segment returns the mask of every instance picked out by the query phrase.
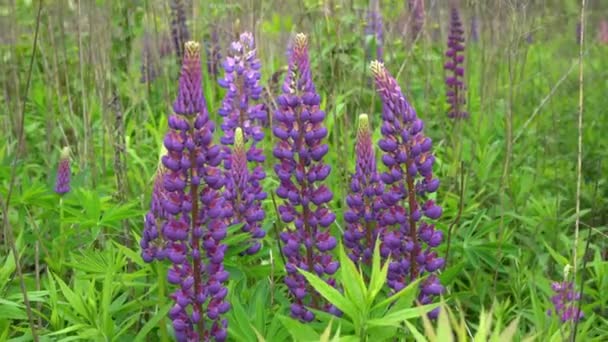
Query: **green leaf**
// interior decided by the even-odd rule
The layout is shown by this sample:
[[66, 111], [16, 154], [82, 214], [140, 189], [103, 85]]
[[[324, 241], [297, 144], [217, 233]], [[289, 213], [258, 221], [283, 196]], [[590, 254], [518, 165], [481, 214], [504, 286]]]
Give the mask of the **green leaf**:
[[388, 267], [390, 263], [390, 259], [388, 260], [381, 267], [381, 261], [379, 248], [380, 244], [380, 240], [376, 239], [372, 260], [372, 267], [371, 274], [367, 299], [370, 304], [374, 302], [375, 298], [384, 286], [386, 282], [387, 277]]
[[303, 274], [312, 287], [328, 301], [335, 306], [345, 314], [352, 318], [356, 317], [357, 310], [355, 306], [344, 297], [341, 293], [321, 279], [315, 275], [299, 268], [300, 273]]
[[159, 309], [146, 323], [143, 327], [141, 327], [139, 331], [134, 340], [137, 342], [140, 341], [144, 341], [150, 332], [157, 326], [159, 322], [164, 319], [171, 308], [173, 304], [172, 303], [168, 303]]
[[282, 324], [285, 326], [296, 342], [297, 341], [319, 341], [320, 336], [313, 328], [308, 325], [302, 323], [289, 317], [281, 315], [277, 315]]
[[418, 287], [418, 283], [424, 278], [419, 278], [400, 291], [393, 295], [376, 304], [371, 310], [383, 310], [387, 308], [391, 304], [400, 299], [404, 298], [403, 302], [412, 303], [416, 293]]
[[361, 311], [367, 311], [366, 302], [367, 294], [363, 278], [353, 262], [346, 254], [341, 243], [339, 246], [339, 255], [341, 267], [340, 268], [340, 274], [345, 294], [356, 307]]
[[371, 326], [387, 326], [400, 327], [402, 322], [411, 318], [419, 317], [429, 312], [434, 309], [440, 305], [440, 303], [435, 303], [422, 306], [400, 310], [389, 314], [384, 316], [384, 317], [368, 320], [367, 324]]

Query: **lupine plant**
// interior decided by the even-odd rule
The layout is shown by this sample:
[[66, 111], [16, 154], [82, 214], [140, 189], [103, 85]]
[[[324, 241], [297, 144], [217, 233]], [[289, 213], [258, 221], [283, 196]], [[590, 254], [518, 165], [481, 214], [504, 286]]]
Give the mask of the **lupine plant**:
[[67, 145], [61, 151], [59, 163], [57, 171], [55, 187], [54, 189], [56, 193], [62, 196], [70, 191], [71, 187], [71, 178], [70, 155], [70, 149]]
[[[433, 165], [435, 161], [432, 151], [432, 141], [423, 133], [424, 123], [417, 115], [415, 110], [406, 99], [396, 81], [379, 61], [373, 61], [370, 66], [378, 93], [383, 103], [381, 134], [382, 138], [378, 144], [383, 153], [382, 160], [386, 170], [379, 177], [386, 186], [382, 197], [384, 208], [379, 223], [385, 227], [380, 251], [383, 258], [392, 258], [388, 270], [388, 284], [396, 293], [424, 274], [429, 275], [421, 285], [420, 303], [425, 304], [432, 302], [432, 296], [442, 294], [444, 289], [434, 273], [444, 267], [445, 261], [432, 249], [441, 244], [444, 234], [431, 223], [442, 215], [442, 208], [428, 197], [438, 190], [439, 180], [433, 177]], [[436, 316], [438, 311], [433, 311], [430, 316]]]
[[163, 142], [167, 152], [162, 158], [162, 168], [156, 179], [150, 212], [146, 216], [144, 234], [141, 241], [143, 259], [147, 262], [168, 259], [171, 263], [168, 273], [168, 281], [176, 287], [171, 297], [175, 303], [169, 313], [177, 341], [225, 340], [227, 323], [221, 316], [229, 310], [230, 306], [225, 300], [227, 289], [224, 285], [229, 276], [223, 265], [226, 245], [221, 244], [226, 235], [226, 220], [232, 213], [218, 190], [224, 185], [219, 166], [222, 159], [221, 148], [213, 143], [214, 124], [209, 119], [202, 87], [200, 51], [200, 44], [190, 41], [185, 44], [184, 55], [177, 97], [173, 105], [174, 114], [169, 117], [169, 129]]
[[[262, 93], [262, 88], [259, 83], [261, 62], [257, 59], [253, 36], [249, 31], [240, 35], [240, 40], [232, 43], [229, 54], [224, 62], [225, 77], [219, 81], [221, 87], [228, 89], [218, 114], [223, 117], [221, 143], [226, 146], [224, 150], [224, 165], [227, 171], [226, 178], [228, 180], [224, 194], [233, 211], [232, 224], [243, 223], [242, 231], [249, 233], [254, 241], [246, 251], [249, 255], [257, 252], [261, 246], [259, 239], [264, 238], [265, 232], [259, 226], [265, 215], [260, 202], [265, 199], [267, 195], [262, 189], [261, 184], [265, 177], [263, 166], [265, 159], [263, 152], [257, 145], [264, 137], [262, 126], [266, 118], [266, 113], [262, 104], [258, 103]], [[244, 146], [251, 143], [248, 149]], [[247, 164], [251, 163], [251, 171]]]
[[346, 199], [348, 209], [345, 213], [346, 229], [343, 237], [345, 246], [349, 249], [349, 256], [356, 265], [369, 264], [373, 251], [374, 243], [381, 234], [380, 215], [383, 208], [382, 196], [384, 189], [384, 185], [381, 181], [376, 164], [376, 158], [369, 119], [367, 114], [360, 114], [355, 147], [356, 169], [351, 178], [350, 191]]
[[304, 321], [312, 321], [315, 315], [308, 308], [323, 309], [333, 313], [338, 313], [335, 307], [321, 302], [322, 298], [312, 289], [298, 269], [302, 269], [324, 277], [329, 284], [335, 285], [335, 280], [331, 277], [338, 269], [339, 263], [333, 260], [331, 252], [336, 246], [336, 238], [330, 235], [329, 228], [335, 220], [335, 215], [328, 207], [328, 202], [332, 200], [333, 195], [329, 188], [322, 183], [330, 175], [331, 167], [323, 162], [323, 157], [328, 153], [328, 145], [323, 142], [328, 132], [324, 125], [325, 112], [319, 108], [320, 98], [316, 91], [311, 74], [308, 50], [308, 37], [300, 32], [295, 37], [289, 53], [289, 69], [283, 85], [283, 92], [278, 98], [278, 108], [275, 112], [273, 132], [277, 140], [273, 153], [278, 162], [274, 167], [280, 183], [276, 193], [285, 202], [278, 207], [280, 219], [290, 227], [280, 235], [286, 260], [286, 271], [285, 282], [294, 298], [290, 314]]
[[410, 16], [410, 28], [412, 41], [418, 38], [422, 32], [424, 26], [425, 20], [425, 15], [424, 0], [409, 0], [408, 4], [411, 15]]
[[365, 28], [366, 44], [365, 48], [366, 52], [366, 61], [373, 59], [372, 54], [372, 46], [371, 41], [375, 42], [376, 51], [375, 52], [375, 59], [383, 61], [383, 48], [384, 34], [383, 23], [379, 0], [371, 0], [367, 11]]
[[469, 114], [464, 108], [466, 104], [466, 88], [464, 80], [464, 51], [465, 47], [464, 42], [464, 32], [458, 8], [452, 6], [451, 13], [450, 30], [449, 32], [446, 55], [448, 59], [444, 66], [447, 73], [445, 82], [447, 90], [446, 95], [449, 106], [448, 113], [448, 117], [454, 119], [459, 119], [468, 118]]
[[187, 21], [186, 14], [182, 0], [170, 0], [171, 16], [171, 34], [173, 42], [173, 47], [179, 64], [181, 64], [184, 53], [184, 45], [190, 38], [190, 34], [187, 25]]
[[206, 57], [207, 69], [210, 76], [216, 77], [219, 73], [219, 68], [221, 61], [222, 57], [220, 47], [219, 36], [217, 27], [215, 25], [211, 25], [209, 39], [204, 43], [206, 53]]
[[581, 320], [584, 316], [583, 312], [579, 309], [579, 302], [581, 298], [580, 292], [575, 292], [575, 285], [573, 281], [568, 280], [571, 266], [567, 264], [564, 268], [564, 279], [561, 281], [556, 281], [551, 284], [551, 288], [554, 294], [551, 298], [551, 301], [553, 305], [553, 309], [548, 309], [546, 313], [550, 316], [555, 316], [559, 317], [562, 323], [569, 322], [575, 322]]

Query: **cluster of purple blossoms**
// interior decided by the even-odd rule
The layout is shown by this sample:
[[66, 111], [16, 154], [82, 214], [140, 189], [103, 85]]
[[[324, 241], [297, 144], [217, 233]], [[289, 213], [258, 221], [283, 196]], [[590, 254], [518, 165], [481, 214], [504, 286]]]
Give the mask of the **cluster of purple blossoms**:
[[365, 35], [369, 39], [366, 39], [366, 60], [368, 61], [372, 59], [372, 55], [371, 46], [370, 42], [369, 37], [373, 37], [375, 41], [376, 50], [376, 54], [375, 59], [382, 61], [383, 59], [383, 46], [384, 36], [382, 14], [381, 16], [379, 1], [377, 0], [371, 0], [370, 3], [366, 18]]
[[170, 5], [172, 17], [171, 18], [171, 34], [173, 42], [173, 45], [178, 62], [180, 64], [182, 63], [182, 59], [184, 55], [184, 44], [190, 40], [190, 34], [187, 25], [187, 20], [183, 2], [180, 0], [171, 0]]
[[[224, 165], [227, 172], [227, 182], [224, 194], [232, 208], [233, 214], [231, 224], [244, 223], [242, 231], [249, 233], [255, 241], [246, 251], [247, 254], [254, 254], [261, 248], [259, 240], [265, 236], [265, 232], [260, 227], [265, 215], [260, 202], [268, 196], [263, 190], [260, 183], [266, 176], [262, 165], [265, 160], [264, 151], [256, 146], [264, 137], [262, 126], [266, 118], [266, 113], [263, 105], [253, 103], [260, 99], [262, 92], [262, 88], [259, 83], [260, 77], [260, 63], [256, 56], [256, 52], [252, 33], [247, 32], [240, 35], [240, 40], [232, 43], [230, 52], [224, 63], [225, 74], [224, 78], [219, 80], [220, 86], [228, 90], [218, 113], [224, 118], [221, 127], [224, 133], [220, 140], [222, 144], [226, 146], [224, 150]], [[248, 162], [252, 163], [252, 173], [249, 172]], [[251, 142], [250, 148], [246, 150], [244, 144]], [[227, 146], [234, 145], [232, 150]]]
[[[434, 272], [444, 268], [445, 261], [432, 249], [441, 244], [443, 237], [442, 231], [436, 229], [432, 221], [438, 219], [442, 213], [442, 208], [427, 197], [438, 189], [439, 180], [433, 177], [432, 169], [435, 159], [431, 151], [432, 141], [423, 134], [423, 121], [419, 119], [413, 107], [408, 103], [395, 79], [391, 76], [382, 63], [373, 60], [370, 67], [374, 77], [377, 91], [383, 104], [381, 133], [383, 137], [378, 144], [383, 153], [382, 161], [387, 170], [380, 175], [381, 181], [386, 185], [382, 199], [384, 207], [380, 216], [380, 223], [384, 228], [380, 250], [382, 258], [391, 258], [388, 271], [387, 283], [395, 291], [399, 291], [416, 279], [425, 274], [430, 274], [421, 285], [421, 293], [419, 299], [422, 304], [430, 304], [433, 296], [441, 294], [444, 290]], [[436, 310], [430, 313], [432, 318], [438, 314]]]
[[580, 293], [574, 291], [574, 286], [573, 282], [567, 281], [560, 282], [553, 282], [551, 286], [552, 289], [556, 294], [550, 298], [554, 306], [553, 310], [549, 309], [547, 312], [548, 316], [554, 314], [560, 318], [562, 322], [573, 321], [578, 321], [584, 317], [583, 312], [578, 309], [578, 303], [580, 300]]
[[214, 124], [209, 119], [201, 83], [200, 44], [190, 41], [185, 44], [183, 62], [177, 98], [173, 106], [174, 115], [169, 117], [169, 129], [163, 142], [167, 152], [162, 158], [163, 171], [158, 176], [150, 212], [146, 216], [146, 227], [141, 243], [143, 260], [148, 261], [168, 259], [172, 264], [168, 272], [168, 281], [177, 287], [171, 297], [176, 303], [169, 313], [178, 341], [218, 340], [223, 342], [227, 336], [227, 321], [220, 316], [231, 308], [225, 298], [228, 290], [224, 285], [229, 276], [223, 264], [226, 247], [222, 242], [226, 235], [226, 220], [233, 214], [218, 190], [224, 185], [220, 167], [222, 154], [219, 146], [212, 143]]
[[328, 304], [322, 304], [320, 296], [307, 282], [303, 275], [298, 272], [298, 268], [314, 273], [320, 277], [325, 278], [328, 284], [335, 286], [335, 279], [330, 278], [338, 270], [339, 262], [332, 260], [331, 251], [336, 247], [337, 241], [329, 232], [329, 227], [335, 220], [335, 215], [326, 205], [333, 199], [333, 193], [322, 182], [330, 175], [331, 167], [322, 161], [328, 150], [328, 145], [322, 142], [328, 133], [323, 124], [326, 113], [319, 108], [320, 98], [315, 89], [310, 70], [307, 36], [299, 32], [295, 37], [289, 53], [289, 67], [283, 87], [283, 93], [277, 98], [278, 108], [275, 112], [273, 132], [278, 140], [272, 152], [279, 162], [274, 167], [280, 182], [276, 195], [285, 200], [279, 207], [279, 218], [286, 224], [293, 224], [294, 228], [281, 233], [280, 238], [283, 243], [283, 253], [286, 259], [286, 274], [285, 281], [293, 297], [291, 314], [303, 321], [312, 321], [315, 315], [308, 308], [322, 309], [335, 314], [340, 314], [336, 308]]
[[54, 190], [57, 194], [62, 195], [68, 193], [71, 189], [70, 182], [71, 184], [71, 178], [70, 155], [70, 150], [67, 146], [62, 149], [56, 177], [56, 181]]
[[356, 166], [355, 173], [351, 176], [350, 192], [346, 200], [348, 208], [344, 215], [346, 223], [346, 229], [343, 237], [345, 246], [349, 249], [349, 256], [356, 265], [370, 263], [376, 239], [383, 233], [379, 222], [380, 214], [383, 208], [382, 195], [384, 191], [384, 185], [381, 181], [376, 164], [376, 157], [374, 149], [371, 130], [367, 114], [360, 114], [359, 123], [355, 148], [356, 158]]
[[466, 89], [464, 81], [464, 55], [462, 54], [465, 48], [464, 43], [464, 32], [458, 9], [454, 6], [451, 11], [451, 15], [450, 30], [448, 38], [448, 49], [446, 53], [448, 60], [444, 67], [448, 73], [445, 81], [447, 89], [446, 95], [449, 106], [448, 117], [457, 119], [460, 118], [468, 118], [469, 114], [463, 108], [466, 103]]
[[210, 76], [216, 77], [219, 73], [219, 68], [221, 61], [222, 57], [220, 49], [220, 46], [218, 30], [216, 26], [212, 24], [209, 40], [204, 44], [206, 53], [206, 59], [207, 69]]
[[416, 40], [422, 32], [424, 26], [425, 20], [425, 15], [424, 0], [409, 0], [408, 4], [411, 15], [410, 20], [410, 24], [412, 36], [412, 40]]

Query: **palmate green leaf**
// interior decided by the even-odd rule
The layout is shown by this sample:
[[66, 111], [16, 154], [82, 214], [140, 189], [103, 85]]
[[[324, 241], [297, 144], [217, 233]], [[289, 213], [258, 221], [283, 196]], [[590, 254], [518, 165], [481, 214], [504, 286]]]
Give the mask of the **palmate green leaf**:
[[438, 318], [437, 327], [437, 340], [440, 341], [450, 342], [454, 340], [452, 330], [448, 316], [448, 311], [446, 310], [446, 306], [443, 306], [440, 311]]
[[367, 321], [367, 324], [371, 326], [387, 326], [400, 327], [402, 322], [409, 319], [419, 317], [425, 314], [438, 307], [439, 307], [440, 303], [431, 304], [405, 309], [390, 313], [380, 318], [371, 319]]
[[345, 314], [352, 318], [356, 318], [357, 310], [355, 305], [346, 298], [337, 290], [315, 275], [302, 269], [298, 269], [304, 276], [311, 286], [328, 301], [335, 306], [341, 311]]
[[340, 272], [340, 276], [346, 297], [361, 311], [366, 312], [367, 310], [367, 297], [368, 297], [363, 278], [361, 274], [355, 265], [345, 252], [342, 243], [339, 246]]
[[28, 319], [23, 305], [15, 302], [10, 301], [0, 298], [0, 319], [19, 320], [23, 320]]
[[88, 310], [86, 309], [86, 305], [83, 298], [75, 293], [63, 280], [56, 275], [52, 274], [54, 279], [60, 286], [61, 292], [68, 302], [71, 308], [83, 317], [88, 319]]
[[543, 241], [544, 244], [547, 249], [555, 261], [562, 267], [566, 266], [565, 265], [569, 264], [570, 261], [565, 257], [556, 252], [553, 248], [550, 247], [546, 241]]
[[278, 318], [285, 327], [289, 332], [295, 341], [303, 341], [301, 342], [310, 341], [319, 341], [320, 336], [310, 325], [304, 324], [296, 320], [286, 316], [281, 315], [277, 315]]

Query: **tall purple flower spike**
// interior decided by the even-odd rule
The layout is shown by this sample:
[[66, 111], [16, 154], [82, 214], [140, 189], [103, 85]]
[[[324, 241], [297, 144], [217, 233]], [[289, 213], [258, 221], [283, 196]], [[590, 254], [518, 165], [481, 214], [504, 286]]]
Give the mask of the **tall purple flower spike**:
[[56, 181], [54, 190], [57, 194], [62, 195], [68, 193], [71, 189], [71, 177], [70, 154], [70, 150], [67, 146], [62, 149], [56, 177]]
[[578, 321], [584, 317], [583, 312], [578, 309], [578, 303], [580, 300], [580, 293], [574, 291], [574, 283], [570, 281], [564, 281], [560, 282], [553, 282], [551, 286], [552, 289], [556, 294], [550, 298], [554, 306], [553, 310], [549, 309], [547, 312], [548, 316], [554, 314], [560, 318], [561, 322]]
[[174, 48], [178, 63], [182, 64], [182, 59], [184, 55], [184, 45], [190, 38], [190, 34], [187, 25], [187, 20], [183, 2], [180, 0], [171, 0], [170, 4], [171, 12], [171, 34]]
[[216, 26], [212, 24], [209, 40], [205, 43], [205, 47], [207, 62], [207, 69], [210, 76], [216, 77], [219, 73], [219, 65], [221, 61], [222, 57], [220, 49], [220, 46], [218, 30]]
[[447, 72], [445, 84], [447, 89], [446, 94], [449, 106], [448, 117], [455, 119], [469, 118], [469, 114], [464, 109], [466, 102], [466, 89], [464, 81], [464, 57], [463, 52], [465, 48], [464, 41], [464, 32], [458, 9], [454, 6], [451, 11], [451, 15], [450, 30], [448, 38], [448, 48], [446, 54], [448, 60], [444, 67]]
[[332, 259], [331, 251], [336, 247], [337, 240], [330, 235], [329, 228], [335, 220], [335, 215], [326, 205], [332, 200], [333, 194], [322, 182], [330, 175], [331, 167], [322, 161], [328, 150], [328, 145], [322, 141], [328, 135], [323, 123], [326, 114], [319, 108], [320, 98], [316, 92], [311, 76], [308, 51], [308, 37], [300, 32], [295, 36], [289, 57], [289, 69], [283, 87], [283, 94], [278, 97], [278, 108], [275, 112], [273, 132], [277, 139], [273, 154], [280, 162], [274, 166], [280, 182], [277, 192], [278, 196], [285, 200], [279, 207], [279, 216], [284, 223], [294, 227], [280, 234], [286, 259], [286, 275], [285, 282], [294, 298], [290, 313], [304, 322], [314, 320], [314, 315], [308, 308], [322, 309], [339, 315], [337, 309], [328, 304], [321, 303], [321, 298], [298, 271], [298, 268], [314, 273], [326, 279], [328, 284], [335, 286], [335, 280], [331, 278], [340, 265]]
[[163, 170], [158, 176], [150, 211], [146, 217], [146, 227], [141, 243], [143, 259], [147, 262], [157, 259], [168, 259], [172, 264], [168, 272], [168, 281], [177, 287], [171, 297], [176, 303], [169, 312], [177, 341], [190, 341], [209, 340], [224, 341], [227, 336], [227, 321], [220, 316], [231, 308], [225, 300], [227, 288], [223, 285], [230, 277], [223, 264], [224, 256], [227, 246], [221, 243], [226, 235], [226, 220], [232, 213], [218, 190], [225, 184], [219, 166], [222, 159], [220, 147], [212, 143], [214, 125], [209, 119], [201, 83], [200, 44], [190, 41], [185, 44], [183, 64], [180, 77], [178, 95], [173, 107], [175, 114], [169, 117], [169, 129], [163, 141], [167, 152], [161, 157]]
[[380, 215], [384, 207], [381, 199], [384, 189], [376, 165], [376, 158], [372, 138], [372, 133], [367, 114], [360, 114], [359, 123], [355, 148], [356, 156], [356, 169], [351, 178], [350, 192], [346, 200], [348, 208], [344, 215], [346, 223], [346, 229], [344, 233], [344, 244], [349, 250], [349, 255], [355, 264], [368, 264], [371, 259], [376, 240], [382, 233], [382, 228], [379, 224]]
[[410, 24], [412, 35], [412, 41], [418, 38], [422, 32], [423, 28], [424, 28], [425, 16], [424, 0], [408, 0], [409, 9], [411, 12]]
[[478, 42], [479, 40], [479, 19], [477, 15], [473, 15], [473, 17], [471, 19], [471, 30], [470, 35], [472, 43], [473, 42]]
[[[383, 22], [379, 2], [378, 0], [371, 0], [369, 6], [366, 17], [365, 36], [374, 38], [376, 47], [376, 54], [375, 59], [379, 60], [383, 60], [383, 45], [384, 37]], [[366, 60], [368, 61], [372, 59], [371, 45], [369, 44], [369, 40], [366, 40]]]
[[[441, 217], [442, 209], [428, 196], [439, 188], [439, 180], [433, 177], [432, 169], [435, 159], [432, 153], [432, 140], [423, 134], [423, 121], [417, 117], [415, 110], [407, 101], [395, 79], [391, 76], [382, 63], [373, 60], [370, 67], [375, 81], [377, 91], [383, 104], [381, 133], [383, 137], [378, 144], [383, 153], [382, 160], [386, 169], [380, 177], [386, 188], [382, 197], [385, 207], [380, 218], [380, 224], [385, 228], [380, 248], [382, 258], [391, 258], [388, 271], [387, 283], [395, 291], [399, 291], [422, 275], [431, 274], [421, 285], [421, 294], [419, 300], [423, 305], [432, 302], [432, 296], [441, 294], [444, 290], [434, 273], [444, 267], [444, 259], [439, 257], [433, 248], [441, 244], [443, 237], [442, 231], [436, 229], [432, 221]], [[431, 317], [438, 315], [438, 310], [431, 312]]]
[[[264, 151], [256, 146], [264, 137], [262, 125], [266, 117], [263, 104], [258, 103], [262, 94], [262, 88], [259, 83], [260, 77], [260, 63], [256, 56], [256, 52], [252, 33], [247, 32], [240, 35], [240, 40], [232, 43], [229, 55], [224, 62], [225, 76], [219, 80], [220, 86], [228, 90], [218, 112], [224, 119], [221, 127], [224, 133], [220, 140], [224, 147], [224, 164], [227, 171], [227, 190], [224, 195], [233, 209], [231, 224], [244, 223], [242, 230], [250, 234], [253, 240], [250, 247], [246, 250], [246, 254], [254, 254], [261, 248], [259, 240], [265, 236], [265, 232], [260, 227], [265, 215], [260, 202], [268, 196], [263, 190], [260, 183], [266, 176], [262, 165], [265, 160]], [[241, 136], [239, 141], [235, 138], [236, 130], [240, 131]], [[249, 149], [245, 149], [244, 144], [251, 142]], [[253, 172], [249, 172], [248, 161]], [[232, 152], [229, 145], [234, 145]], [[244, 154], [232, 155], [237, 152]]]

